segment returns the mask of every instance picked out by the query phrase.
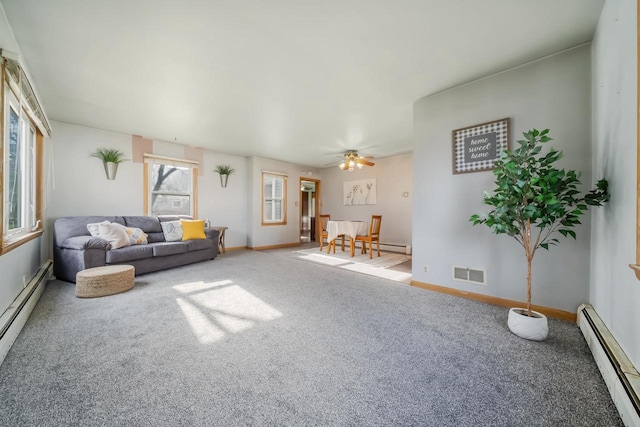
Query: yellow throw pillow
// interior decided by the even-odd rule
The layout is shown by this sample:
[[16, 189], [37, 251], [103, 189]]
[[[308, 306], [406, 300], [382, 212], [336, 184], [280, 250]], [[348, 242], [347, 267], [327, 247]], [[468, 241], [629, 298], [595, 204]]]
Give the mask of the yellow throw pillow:
[[188, 240], [207, 239], [204, 230], [204, 226], [205, 220], [187, 220], [181, 219], [181, 224], [183, 231], [182, 241]]

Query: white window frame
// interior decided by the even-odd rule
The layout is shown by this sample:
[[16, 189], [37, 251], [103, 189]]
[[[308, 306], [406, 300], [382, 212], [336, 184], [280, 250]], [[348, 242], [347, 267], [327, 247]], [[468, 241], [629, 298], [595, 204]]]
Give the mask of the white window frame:
[[[198, 186], [197, 182], [198, 172], [198, 162], [188, 160], [154, 155], [145, 153], [144, 156], [144, 189], [145, 193], [144, 214], [146, 215], [159, 216], [153, 210], [152, 199], [154, 195], [168, 195], [189, 197], [189, 215], [194, 218], [197, 218], [197, 192]], [[179, 192], [153, 191], [152, 184], [153, 164], [185, 169], [189, 170], [191, 175], [189, 185], [190, 187], [188, 192]]]
[[[287, 225], [287, 175], [271, 172], [267, 172], [263, 171], [262, 176], [262, 198], [261, 202], [262, 208], [262, 225], [266, 226], [277, 225]], [[266, 179], [273, 179], [275, 184], [275, 180], [282, 180], [282, 197], [279, 199], [275, 193], [276, 185], [272, 185], [271, 190], [272, 188], [271, 194], [267, 194], [266, 189]], [[281, 200], [281, 217], [277, 218], [275, 216], [276, 211], [275, 204], [272, 203], [271, 214], [271, 219], [266, 218], [267, 213], [265, 207], [267, 201], [272, 201], [277, 200]]]
[[[10, 88], [5, 84], [4, 90], [5, 96], [4, 115], [3, 119], [5, 124], [4, 149], [5, 166], [3, 180], [4, 184], [3, 199], [3, 246], [16, 240], [26, 234], [31, 233], [36, 226], [36, 213], [37, 195], [36, 182], [37, 162], [36, 131], [35, 127], [28, 117]], [[21, 208], [21, 227], [9, 229], [10, 212], [9, 199], [11, 192], [9, 186], [11, 171], [9, 167], [10, 130], [9, 121], [11, 111], [18, 115], [18, 139], [19, 137], [21, 196], [20, 200]]]

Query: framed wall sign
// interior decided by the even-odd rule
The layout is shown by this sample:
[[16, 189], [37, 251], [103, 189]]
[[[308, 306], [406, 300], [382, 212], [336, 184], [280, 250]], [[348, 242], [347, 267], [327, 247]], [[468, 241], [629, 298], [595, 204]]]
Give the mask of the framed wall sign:
[[453, 146], [453, 173], [455, 174], [493, 170], [495, 161], [500, 159], [502, 151], [510, 148], [509, 133], [510, 118], [502, 119], [477, 125], [466, 127], [461, 129], [453, 130], [452, 134]]

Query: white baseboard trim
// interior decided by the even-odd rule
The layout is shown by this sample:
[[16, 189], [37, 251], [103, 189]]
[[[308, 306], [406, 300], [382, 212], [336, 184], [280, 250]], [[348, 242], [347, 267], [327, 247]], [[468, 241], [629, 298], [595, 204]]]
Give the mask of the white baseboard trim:
[[591, 305], [583, 304], [577, 309], [577, 322], [591, 351], [623, 422], [627, 426], [640, 426], [640, 375], [599, 316]]
[[43, 292], [47, 280], [51, 277], [53, 264], [51, 260], [47, 260], [40, 268], [36, 274], [5, 312], [0, 317], [0, 364], [3, 362], [8, 352], [18, 336]]

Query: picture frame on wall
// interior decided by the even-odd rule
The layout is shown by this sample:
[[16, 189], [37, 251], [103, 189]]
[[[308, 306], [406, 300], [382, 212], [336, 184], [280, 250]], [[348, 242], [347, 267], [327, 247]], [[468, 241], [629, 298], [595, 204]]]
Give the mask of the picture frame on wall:
[[454, 130], [452, 132], [453, 168], [453, 174], [457, 174], [493, 170], [495, 162], [500, 159], [501, 155], [504, 150], [510, 149], [510, 118], [506, 118]]
[[377, 191], [375, 178], [362, 179], [364, 180], [346, 181], [343, 184], [343, 201], [345, 206], [368, 205], [374, 205], [377, 203], [376, 196]]

